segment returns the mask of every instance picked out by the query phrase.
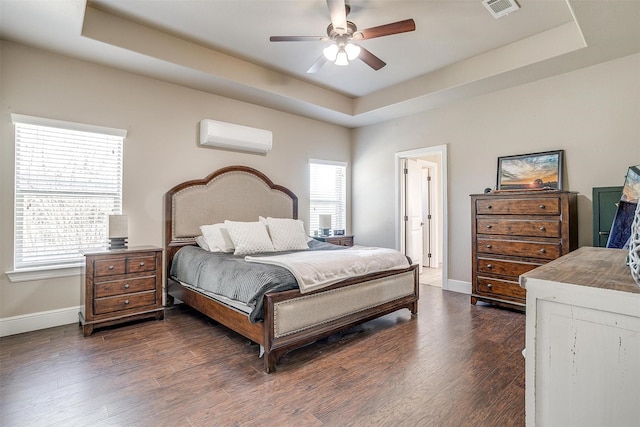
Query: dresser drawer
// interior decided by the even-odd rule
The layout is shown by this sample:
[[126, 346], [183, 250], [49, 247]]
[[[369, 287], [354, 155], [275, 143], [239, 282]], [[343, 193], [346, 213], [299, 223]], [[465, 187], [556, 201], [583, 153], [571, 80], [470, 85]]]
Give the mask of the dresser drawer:
[[503, 296], [513, 298], [526, 299], [526, 290], [523, 288], [516, 282], [484, 277], [478, 277], [477, 282], [477, 293], [482, 294], [489, 294]]
[[484, 253], [516, 256], [551, 260], [557, 258], [561, 255], [561, 246], [560, 242], [551, 243], [516, 240], [502, 240], [477, 238], [477, 253]]
[[520, 261], [514, 261], [500, 260], [488, 258], [478, 258], [476, 268], [479, 273], [485, 273], [516, 277], [520, 276], [520, 275], [532, 270], [543, 264], [544, 263], [532, 263]]
[[96, 298], [94, 304], [94, 311], [96, 315], [106, 314], [118, 311], [128, 310], [148, 306], [152, 309], [155, 308], [156, 300], [155, 291], [148, 291], [148, 292], [129, 294], [125, 294], [117, 296], [102, 298]]
[[480, 199], [476, 200], [476, 214], [482, 214], [522, 215], [559, 215], [561, 208], [561, 202], [559, 198], [548, 197], [540, 198], [517, 198], [493, 199]]
[[155, 270], [155, 258], [152, 254], [148, 256], [134, 257], [127, 258], [127, 273], [151, 271]]
[[561, 237], [561, 224], [559, 220], [509, 220], [493, 218], [479, 218], [477, 221], [477, 234], [491, 234], [516, 236], [545, 237]]
[[94, 276], [104, 276], [124, 274], [126, 271], [126, 258], [111, 258], [113, 259], [99, 260], [94, 260]]
[[156, 284], [156, 279], [155, 275], [150, 277], [138, 278], [133, 279], [112, 281], [99, 283], [95, 283], [95, 297], [100, 298], [104, 297], [138, 292], [150, 290], [155, 290]]

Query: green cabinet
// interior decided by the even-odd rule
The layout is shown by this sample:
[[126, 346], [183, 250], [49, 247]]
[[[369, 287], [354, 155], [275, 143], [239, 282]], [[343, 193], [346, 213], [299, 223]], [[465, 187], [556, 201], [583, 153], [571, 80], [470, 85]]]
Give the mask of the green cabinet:
[[621, 196], [623, 187], [617, 186], [615, 187], [595, 187], [592, 189], [593, 215], [593, 247], [606, 247], [607, 242], [611, 228]]

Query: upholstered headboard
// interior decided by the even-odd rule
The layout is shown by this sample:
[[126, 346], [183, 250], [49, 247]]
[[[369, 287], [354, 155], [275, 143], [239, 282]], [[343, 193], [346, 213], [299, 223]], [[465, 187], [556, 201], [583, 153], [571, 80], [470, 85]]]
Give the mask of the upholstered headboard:
[[283, 186], [276, 185], [267, 177], [257, 170], [244, 166], [230, 166], [218, 170], [203, 179], [188, 181], [177, 185], [165, 194], [165, 246], [168, 268], [175, 252], [182, 246], [194, 244], [196, 236], [200, 235], [199, 225], [220, 223], [225, 220], [244, 221], [257, 221], [259, 216], [297, 219], [297, 198], [295, 194]]

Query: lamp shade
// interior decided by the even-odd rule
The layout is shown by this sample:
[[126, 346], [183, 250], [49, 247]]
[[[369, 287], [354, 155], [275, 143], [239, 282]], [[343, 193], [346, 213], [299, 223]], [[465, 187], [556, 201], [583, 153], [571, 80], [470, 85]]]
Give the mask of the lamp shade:
[[108, 234], [109, 239], [119, 238], [128, 238], [128, 215], [109, 215]]
[[330, 214], [320, 214], [319, 217], [319, 228], [322, 229], [330, 229], [331, 227], [332, 219], [332, 215]]

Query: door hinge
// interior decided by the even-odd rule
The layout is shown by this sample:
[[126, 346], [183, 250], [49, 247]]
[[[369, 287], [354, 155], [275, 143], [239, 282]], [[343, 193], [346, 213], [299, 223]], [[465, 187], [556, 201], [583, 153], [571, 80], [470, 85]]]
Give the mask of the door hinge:
[[429, 252], [427, 255], [427, 259], [428, 257], [430, 259], [432, 256], [431, 252], [430, 254]]
[[408, 220], [408, 216], [404, 216], [404, 221], [407, 222]]
[[431, 181], [432, 177], [431, 179], [431, 176], [428, 175], [427, 177], [427, 181]]
[[404, 174], [407, 175], [408, 173], [408, 168], [404, 168]]

